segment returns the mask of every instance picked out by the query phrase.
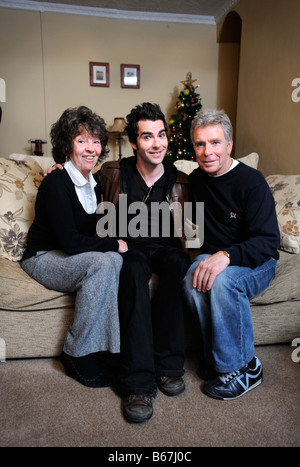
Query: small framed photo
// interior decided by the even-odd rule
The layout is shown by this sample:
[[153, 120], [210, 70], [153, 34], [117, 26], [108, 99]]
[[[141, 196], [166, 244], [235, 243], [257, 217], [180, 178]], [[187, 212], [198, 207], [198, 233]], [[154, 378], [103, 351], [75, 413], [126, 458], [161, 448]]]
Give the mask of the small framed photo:
[[109, 87], [110, 83], [109, 68], [109, 63], [95, 62], [89, 62], [90, 84], [90, 86]]
[[130, 88], [139, 89], [140, 87], [140, 65], [122, 64], [121, 65], [121, 88]]

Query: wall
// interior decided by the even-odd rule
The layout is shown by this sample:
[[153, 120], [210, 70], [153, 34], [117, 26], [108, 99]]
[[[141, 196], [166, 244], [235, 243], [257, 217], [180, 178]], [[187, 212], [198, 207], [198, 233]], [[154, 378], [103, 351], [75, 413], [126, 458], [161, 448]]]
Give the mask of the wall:
[[300, 132], [300, 102], [296, 103], [292, 101], [292, 83], [293, 79], [300, 77], [299, 57], [300, 43], [299, 21], [300, 15], [300, 0], [241, 0], [235, 9], [242, 19], [242, 32], [237, 113], [236, 152], [241, 155], [254, 151], [260, 155], [259, 169], [266, 175], [279, 173], [288, 174], [300, 174], [299, 154]]
[[240, 49], [241, 35], [241, 17], [235, 12], [231, 11], [226, 16], [220, 25], [217, 30], [217, 40], [219, 44], [218, 78], [217, 107], [225, 110], [231, 120], [233, 128], [233, 137], [234, 143], [233, 145], [232, 156], [237, 158], [241, 155], [235, 153], [236, 121], [238, 90], [239, 70]]
[[[215, 26], [116, 20], [64, 14], [31, 12], [0, 8], [0, 77], [6, 80], [6, 103], [2, 104], [3, 113], [0, 128], [0, 156], [5, 157], [13, 152], [30, 153], [29, 139], [46, 139], [45, 155], [50, 155], [49, 133], [51, 124], [55, 122], [65, 108], [82, 104], [89, 106], [106, 120], [108, 127], [112, 125], [114, 117], [125, 117], [132, 107], [144, 101], [158, 102], [168, 118], [175, 110], [175, 104], [179, 93], [183, 87], [181, 83], [189, 70], [201, 86], [199, 90], [204, 108], [216, 107], [218, 50]], [[89, 87], [89, 61], [110, 62], [110, 88]], [[141, 86], [139, 90], [120, 88], [120, 63], [139, 64], [141, 67]], [[116, 159], [118, 154], [118, 145], [112, 140], [110, 158]], [[123, 148], [124, 155], [132, 155], [128, 142]]]

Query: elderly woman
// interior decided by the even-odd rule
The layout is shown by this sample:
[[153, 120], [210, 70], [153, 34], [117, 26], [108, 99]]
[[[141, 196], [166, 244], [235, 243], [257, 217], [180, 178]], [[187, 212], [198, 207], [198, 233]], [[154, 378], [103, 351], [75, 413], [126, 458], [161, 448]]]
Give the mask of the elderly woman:
[[104, 120], [86, 107], [82, 106], [77, 108], [65, 110], [57, 122], [52, 126], [51, 133], [52, 151], [55, 162], [64, 165], [63, 170], [55, 170], [42, 180], [37, 196], [34, 221], [29, 230], [27, 246], [22, 259], [22, 267], [32, 277], [47, 288], [63, 292], [76, 292], [74, 321], [67, 332], [61, 357], [67, 374], [87, 386], [94, 387], [107, 386], [111, 384], [114, 357], [120, 350], [120, 343], [118, 309], [118, 294], [119, 274], [122, 264], [121, 253], [127, 251], [127, 244], [121, 240], [96, 237], [96, 225], [100, 215], [96, 213], [97, 206], [100, 202], [101, 188], [94, 179], [92, 169], [106, 156], [108, 135]]

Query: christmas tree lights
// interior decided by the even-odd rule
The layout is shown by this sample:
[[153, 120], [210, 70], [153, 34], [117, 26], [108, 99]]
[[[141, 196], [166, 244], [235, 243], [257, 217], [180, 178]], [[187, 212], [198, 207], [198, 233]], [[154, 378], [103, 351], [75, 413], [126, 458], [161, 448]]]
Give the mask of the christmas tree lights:
[[195, 160], [195, 155], [190, 136], [190, 130], [192, 121], [195, 115], [200, 111], [202, 107], [200, 95], [195, 90], [201, 86], [192, 84], [198, 80], [192, 80], [192, 75], [189, 71], [186, 76], [186, 80], [180, 82], [184, 85], [184, 89], [180, 93], [177, 100], [176, 110], [176, 114], [171, 115], [169, 122], [169, 138], [168, 155], [174, 163], [178, 159]]

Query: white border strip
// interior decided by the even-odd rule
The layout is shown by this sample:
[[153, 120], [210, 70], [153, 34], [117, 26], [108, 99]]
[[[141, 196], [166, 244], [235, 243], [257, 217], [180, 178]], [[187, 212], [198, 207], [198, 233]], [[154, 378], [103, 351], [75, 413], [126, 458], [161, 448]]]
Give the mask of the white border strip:
[[191, 15], [185, 15], [164, 13], [144, 12], [110, 9], [75, 6], [66, 4], [46, 3], [38, 2], [27, 0], [0, 0], [0, 7], [4, 7], [12, 9], [29, 10], [33, 11], [59, 13], [64, 14], [71, 14], [126, 20], [151, 21], [158, 22], [181, 23], [211, 25], [216, 25], [216, 21], [213, 16]]

